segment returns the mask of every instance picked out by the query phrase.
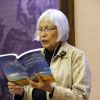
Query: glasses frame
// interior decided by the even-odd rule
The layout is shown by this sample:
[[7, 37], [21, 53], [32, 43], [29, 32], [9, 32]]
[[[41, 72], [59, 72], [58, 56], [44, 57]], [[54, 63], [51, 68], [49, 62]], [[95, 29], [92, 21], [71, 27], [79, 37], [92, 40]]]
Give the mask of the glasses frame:
[[37, 33], [42, 33], [42, 32], [46, 33], [50, 33], [54, 30], [58, 28], [54, 27], [48, 27], [46, 28], [38, 28], [36, 29]]

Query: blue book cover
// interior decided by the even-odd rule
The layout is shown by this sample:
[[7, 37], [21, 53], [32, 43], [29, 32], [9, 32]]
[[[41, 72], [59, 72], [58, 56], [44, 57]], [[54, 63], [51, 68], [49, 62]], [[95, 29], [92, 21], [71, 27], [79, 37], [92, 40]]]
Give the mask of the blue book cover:
[[8, 81], [13, 82], [21, 86], [27, 85], [29, 84], [27, 79], [29, 78], [34, 81], [38, 81], [37, 80], [35, 76], [35, 73], [37, 73], [41, 76], [44, 81], [47, 81], [54, 82], [55, 80], [51, 72], [50, 68], [47, 63], [45, 59], [45, 58], [41, 52], [41, 49], [33, 49], [35, 50], [31, 50], [24, 53], [18, 56], [19, 55], [13, 54], [8, 54], [0, 55], [0, 66], [8, 80]]

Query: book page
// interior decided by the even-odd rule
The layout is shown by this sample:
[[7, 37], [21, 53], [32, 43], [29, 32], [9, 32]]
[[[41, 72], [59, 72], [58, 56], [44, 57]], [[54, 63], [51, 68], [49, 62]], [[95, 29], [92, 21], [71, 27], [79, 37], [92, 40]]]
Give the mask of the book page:
[[[18, 55], [14, 53], [9, 53], [9, 54], [2, 54], [2, 55], [0, 55], [0, 59], [4, 59], [7, 60], [7, 59], [9, 60], [14, 58], [15, 59], [18, 58]], [[9, 58], [9, 59], [8, 59]]]
[[25, 70], [28, 74], [30, 78], [34, 81], [35, 79], [35, 75], [33, 74], [38, 73], [43, 79], [43, 80], [47, 81], [51, 81], [51, 82], [55, 81], [55, 80], [52, 74], [48, 64], [47, 63], [42, 53], [41, 54], [41, 50], [35, 50], [37, 51], [30, 52], [24, 55], [19, 58], [19, 61], [23, 66]]
[[35, 49], [29, 50], [23, 53], [18, 56], [17, 55], [17, 59], [19, 59], [25, 55], [32, 52], [41, 51], [41, 48], [37, 48], [39, 49]]
[[27, 81], [28, 75], [25, 71], [23, 66], [16, 60], [15, 61], [11, 62], [13, 61], [10, 61], [6, 63], [2, 64], [2, 66], [1, 66], [3, 70], [4, 74], [5, 74], [8, 80], [9, 81], [17, 84], [21, 86], [28, 85], [28, 79]]

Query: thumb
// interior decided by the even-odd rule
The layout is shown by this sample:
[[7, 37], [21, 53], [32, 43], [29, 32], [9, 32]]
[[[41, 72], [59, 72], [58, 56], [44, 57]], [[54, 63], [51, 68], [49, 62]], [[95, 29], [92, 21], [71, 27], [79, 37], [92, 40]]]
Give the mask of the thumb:
[[43, 80], [41, 76], [37, 73], [35, 75], [39, 82], [43, 82]]

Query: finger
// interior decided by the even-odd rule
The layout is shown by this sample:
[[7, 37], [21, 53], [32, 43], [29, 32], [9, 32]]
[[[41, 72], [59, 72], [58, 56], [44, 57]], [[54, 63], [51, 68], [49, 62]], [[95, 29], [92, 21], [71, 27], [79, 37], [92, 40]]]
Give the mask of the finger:
[[23, 89], [23, 87], [16, 85], [8, 85], [8, 88], [10, 89], [14, 89], [17, 90], [15, 89], [20, 90], [22, 87]]
[[13, 95], [15, 95], [15, 91], [13, 89], [9, 89], [9, 92]]
[[22, 95], [24, 91], [24, 89], [22, 88], [20, 89], [18, 89], [14, 90], [15, 94], [19, 94]]
[[29, 79], [30, 80], [28, 80], [30, 85], [37, 83], [33, 81]]
[[29, 81], [32, 79], [28, 78], [26, 79]]
[[37, 82], [35, 82], [29, 79], [30, 80], [28, 80], [30, 85], [33, 87], [37, 87]]
[[19, 90], [23, 89], [23, 87], [19, 86], [14, 86], [16, 87], [12, 87], [12, 89], [20, 91]]
[[19, 89], [9, 89], [9, 92], [13, 95], [18, 94], [22, 95], [24, 91], [24, 89], [22, 87], [19, 91]]
[[9, 92], [13, 95], [18, 95], [19, 93], [19, 91], [17, 92], [13, 90], [9, 90]]
[[8, 82], [8, 86], [9, 85], [15, 86], [16, 84], [12, 82]]
[[16, 87], [12, 85], [8, 85], [8, 88], [11, 89], [15, 88]]
[[23, 89], [23, 87], [21, 86], [15, 86], [15, 89]]
[[36, 73], [35, 75], [39, 82], [43, 82], [42, 77], [40, 75]]

